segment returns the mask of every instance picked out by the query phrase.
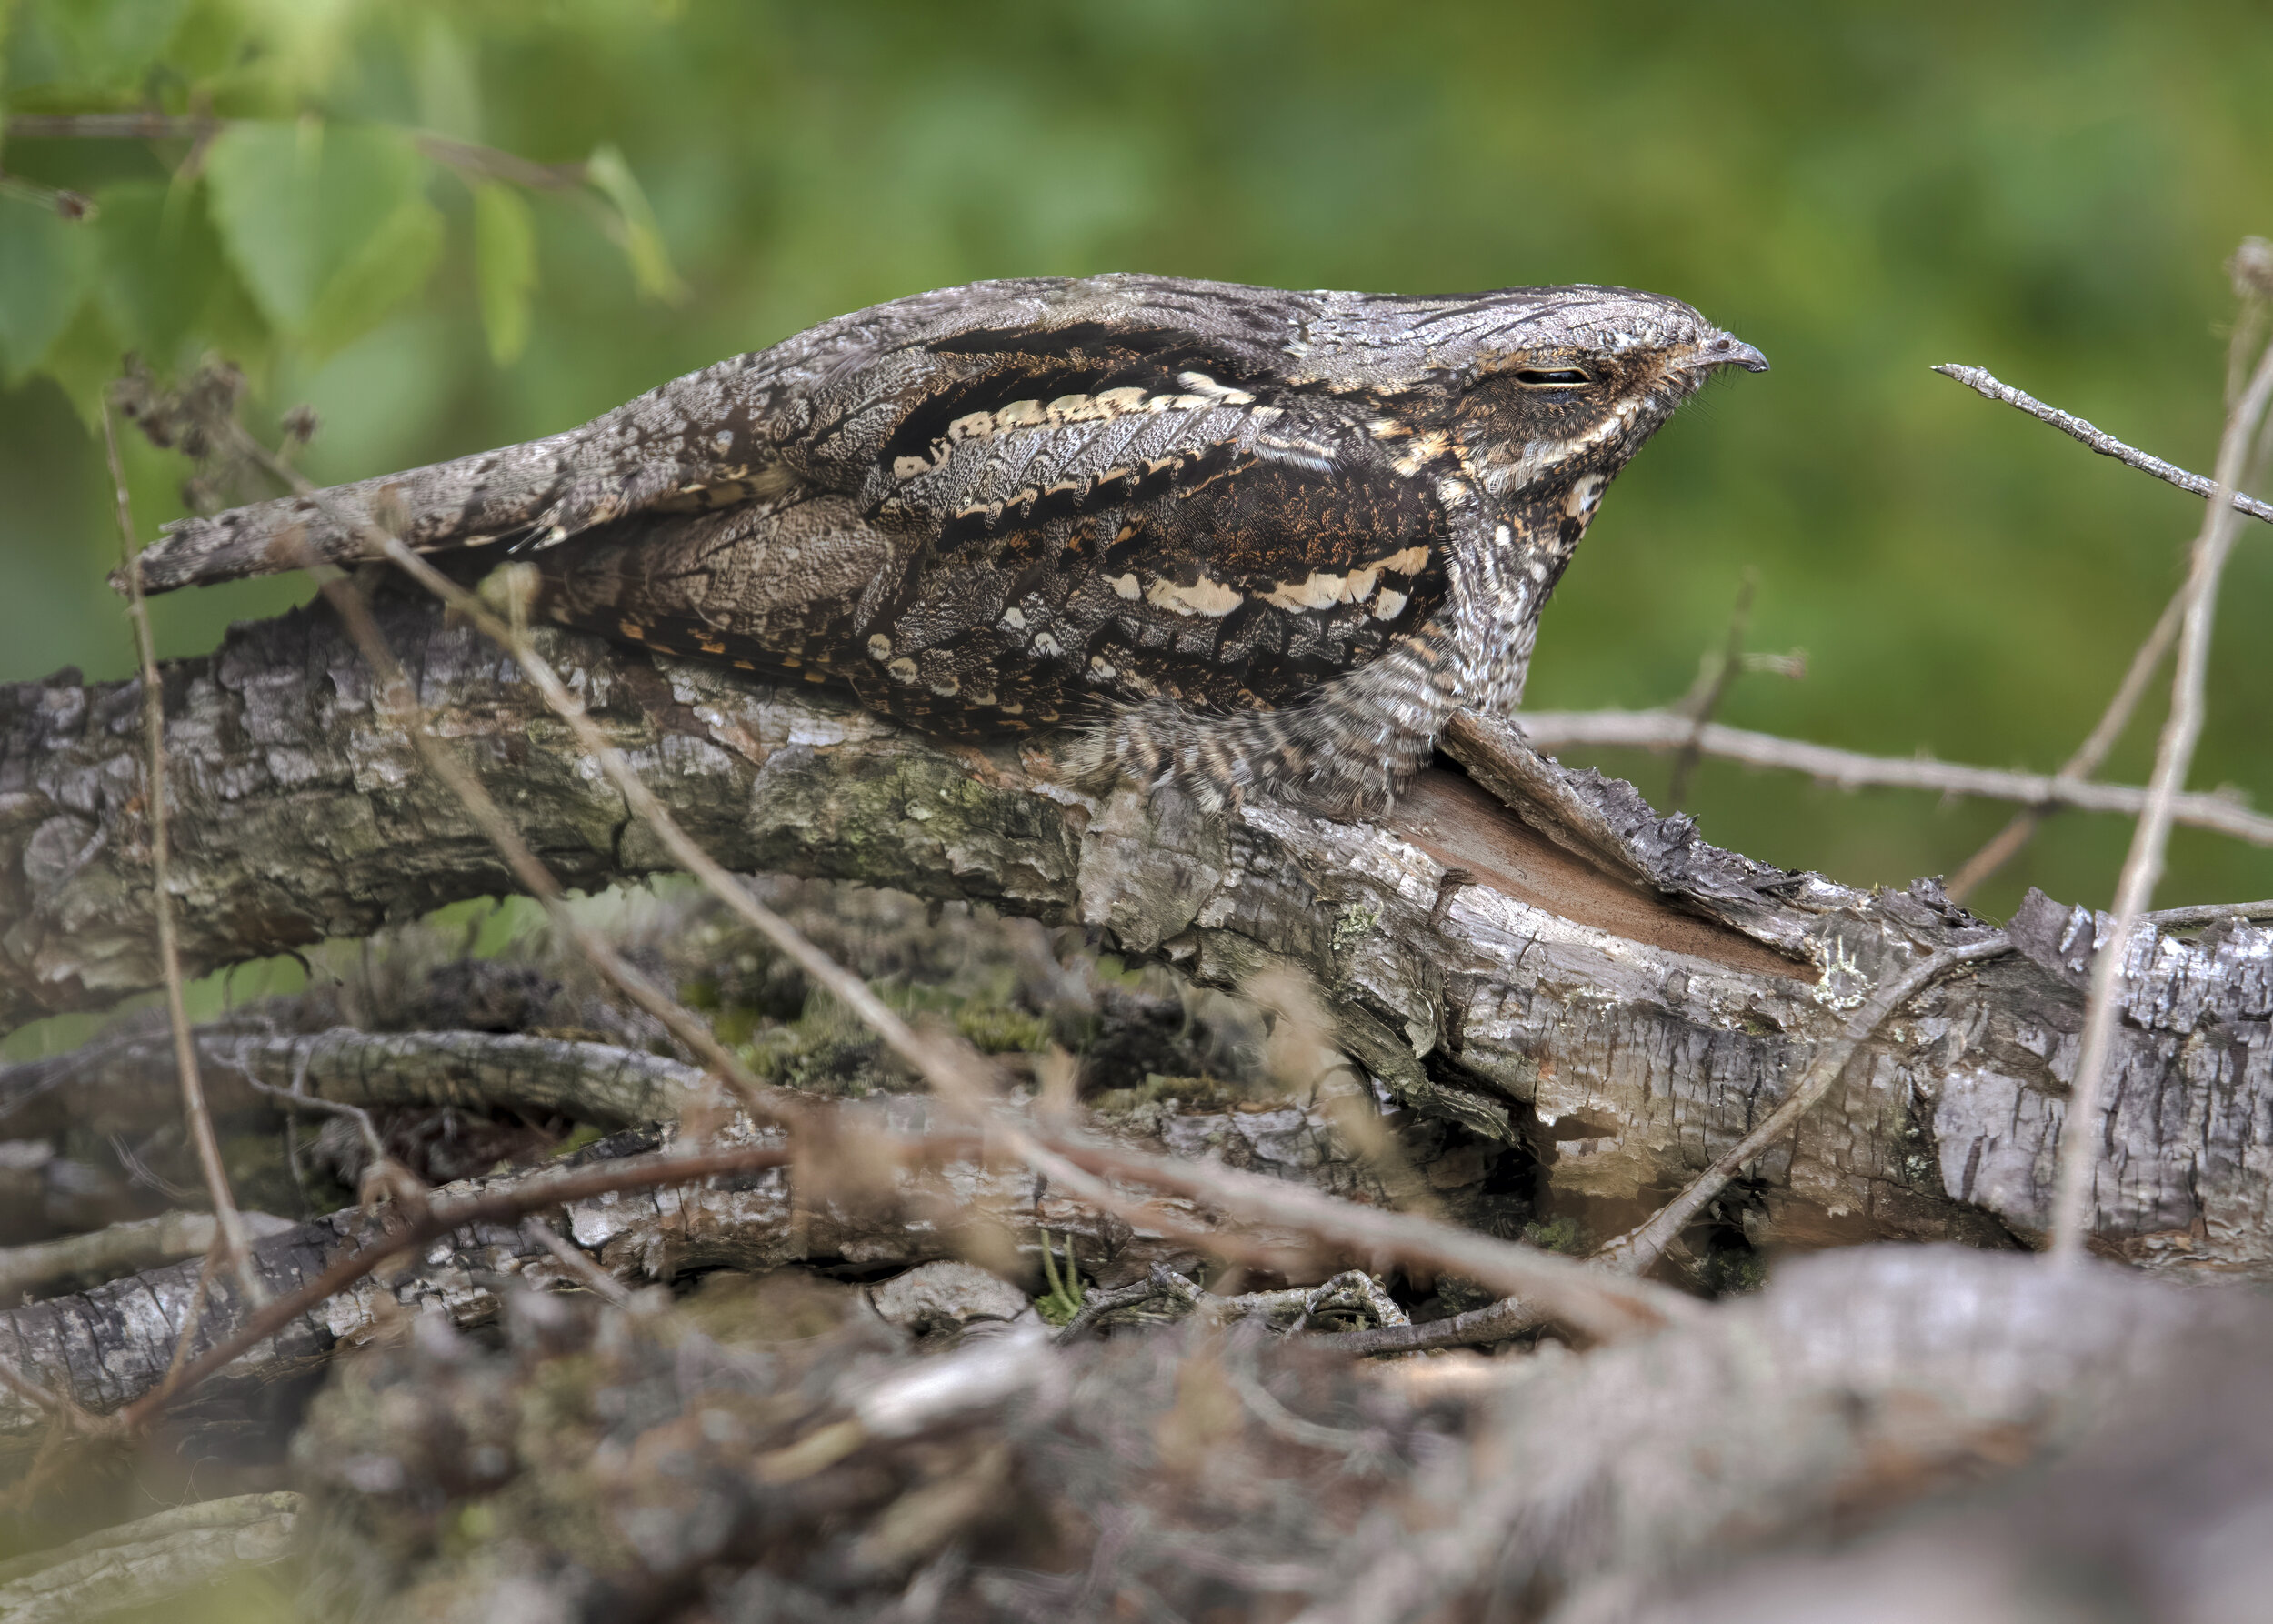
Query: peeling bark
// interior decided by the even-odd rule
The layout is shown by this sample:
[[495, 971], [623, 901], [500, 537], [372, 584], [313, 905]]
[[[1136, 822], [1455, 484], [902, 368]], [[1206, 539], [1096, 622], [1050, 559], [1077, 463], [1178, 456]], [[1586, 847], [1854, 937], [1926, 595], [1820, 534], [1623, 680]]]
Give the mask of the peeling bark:
[[[1610, 1230], [1687, 1180], [1769, 1111], [1867, 988], [1917, 957], [1983, 928], [1928, 882], [1867, 894], [1713, 849], [1685, 817], [1658, 819], [1625, 784], [1526, 764], [1490, 724], [1467, 717], [1448, 743], [1472, 773], [1427, 772], [1383, 826], [1337, 825], [1263, 801], [1211, 819], [1174, 796], [1087, 797], [1060, 784], [1040, 749], [950, 746], [896, 727], [823, 692], [755, 687], [725, 671], [546, 632], [546, 649], [687, 828], [730, 867], [847, 878], [1104, 928], [1125, 952], [1165, 957], [1206, 984], [1234, 987], [1265, 967], [1297, 967], [1326, 991], [1348, 1051], [1403, 1100], [1503, 1138], [1530, 1138], [1547, 1163], [1547, 1195]], [[165, 683], [185, 957], [205, 968], [378, 927], [506, 883], [486, 843], [372, 707], [368, 673], [326, 615], [314, 610], [238, 628], [216, 656], [168, 667]], [[1874, 1237], [2013, 1244], [2043, 1229], [2081, 997], [2072, 936], [2034, 928], [2025, 909], [2015, 956], [1970, 967], [1898, 1011], [1787, 1147], [1763, 1158], [1733, 1208], [1763, 1243], [1808, 1245]], [[2147, 933], [2133, 947], [2093, 1220], [2101, 1245], [2146, 1262], [2273, 1275], [2268, 1206], [2269, 930], [2239, 927], [2195, 943]], [[83, 685], [72, 674], [0, 690], [0, 1020], [100, 1006], [154, 980], [133, 684]], [[442, 727], [568, 884], [593, 888], [668, 867], [661, 851], [497, 652], [420, 603], [384, 603], [386, 630]]]

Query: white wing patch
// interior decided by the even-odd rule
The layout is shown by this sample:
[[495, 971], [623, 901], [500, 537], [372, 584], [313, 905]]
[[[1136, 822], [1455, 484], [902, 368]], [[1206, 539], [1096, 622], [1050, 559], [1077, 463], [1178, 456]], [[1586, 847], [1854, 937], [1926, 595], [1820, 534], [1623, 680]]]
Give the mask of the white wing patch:
[[1255, 396], [1197, 372], [1185, 372], [1177, 377], [1186, 393], [1149, 395], [1134, 386], [1060, 396], [1046, 403], [1034, 399], [1013, 401], [995, 410], [970, 413], [950, 423], [944, 436], [933, 442], [927, 456], [902, 456], [893, 459], [892, 476], [902, 483], [938, 469], [958, 444], [1029, 430], [1108, 420], [1134, 414], [1156, 415], [1174, 411], [1193, 411], [1229, 406], [1254, 406], [1250, 417], [1258, 424], [1283, 415], [1279, 407], [1255, 405]]

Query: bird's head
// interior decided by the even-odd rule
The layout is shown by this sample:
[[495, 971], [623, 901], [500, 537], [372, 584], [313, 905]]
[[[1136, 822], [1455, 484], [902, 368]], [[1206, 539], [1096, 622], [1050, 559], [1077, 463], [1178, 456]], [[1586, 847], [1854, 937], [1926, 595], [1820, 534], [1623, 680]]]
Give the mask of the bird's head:
[[1588, 493], [1595, 495], [1678, 406], [1724, 366], [1763, 372], [1769, 365], [1758, 350], [1715, 326], [1687, 304], [1663, 296], [1616, 288], [1583, 286], [1507, 291], [1477, 302], [1490, 319], [1478, 323], [1466, 356], [1456, 366], [1450, 427], [1488, 494], [1504, 500], [1541, 484], [1560, 490], [1592, 476]]
[[1377, 338], [1359, 366], [1383, 393], [1400, 396], [1412, 416], [1453, 436], [1481, 485], [1497, 500], [1562, 490], [1591, 476], [1594, 494], [1685, 399], [1719, 368], [1768, 369], [1761, 352], [1714, 326], [1688, 305], [1661, 296], [1615, 287], [1575, 286], [1506, 289], [1470, 296], [1417, 299], [1367, 298], [1365, 310], [1347, 310], [1341, 338], [1363, 347], [1367, 330], [1396, 335], [1387, 345]]

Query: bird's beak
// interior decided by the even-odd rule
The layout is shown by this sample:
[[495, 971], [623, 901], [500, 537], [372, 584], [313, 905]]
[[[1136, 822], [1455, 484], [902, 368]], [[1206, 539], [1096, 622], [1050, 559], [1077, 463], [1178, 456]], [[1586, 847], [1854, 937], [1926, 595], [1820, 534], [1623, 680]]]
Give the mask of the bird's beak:
[[1710, 336], [1700, 342], [1696, 348], [1676, 364], [1693, 370], [1705, 371], [1725, 366], [1736, 366], [1755, 373], [1769, 371], [1769, 364], [1764, 355], [1755, 347], [1723, 332]]

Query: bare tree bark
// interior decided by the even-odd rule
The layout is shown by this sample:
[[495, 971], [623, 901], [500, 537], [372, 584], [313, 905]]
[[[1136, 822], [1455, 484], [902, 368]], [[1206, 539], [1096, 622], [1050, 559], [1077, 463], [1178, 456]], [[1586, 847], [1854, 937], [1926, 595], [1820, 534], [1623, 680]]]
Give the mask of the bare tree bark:
[[[1338, 825], [1261, 801], [1212, 820], [1174, 797], [1093, 798], [1060, 784], [1040, 750], [948, 745], [896, 727], [819, 690], [757, 687], [723, 671], [547, 632], [546, 651], [679, 821], [727, 867], [847, 878], [1099, 927], [1124, 951], [1169, 959], [1205, 984], [1235, 987], [1266, 967], [1298, 968], [1326, 992], [1348, 1051], [1401, 1099], [1504, 1139], [1528, 1138], [1547, 1164], [1548, 1198], [1607, 1234], [1627, 1227], [1762, 1121], [1874, 985], [1983, 929], [1929, 882], [1867, 894], [1711, 848], [1686, 818], [1658, 819], [1627, 786], [1537, 762], [1498, 725], [1467, 717], [1448, 743], [1470, 771], [1426, 773], [1383, 827]], [[376, 927], [506, 885], [488, 844], [373, 706], [370, 676], [327, 613], [311, 610], [239, 628], [216, 656], [168, 667], [165, 695], [184, 960], [203, 969]], [[1861, 1050], [1827, 1101], [1721, 1205], [1760, 1241], [1807, 1245], [1866, 1237], [2027, 1241], [2042, 1233], [2082, 997], [2075, 967], [2089, 921], [2039, 898], [2013, 923], [2021, 955], [1975, 967], [1918, 996]], [[2273, 1274], [2266, 930], [2234, 925], [2191, 942], [2148, 929], [2132, 944], [2095, 1198], [2099, 1241], [2141, 1260]], [[133, 684], [85, 685], [72, 674], [0, 690], [0, 1020], [97, 1007], [155, 983]], [[566, 882], [593, 888], [671, 867], [502, 654], [421, 603], [384, 603], [386, 633], [443, 727]]]
[[[1102, 1281], [1142, 1275], [1156, 1261], [1190, 1265], [1196, 1255], [1187, 1242], [1101, 1212], [1011, 1163], [967, 1158], [912, 1168], [861, 1160], [866, 1136], [926, 1133], [940, 1113], [930, 1098], [909, 1095], [844, 1107], [835, 1153], [813, 1153], [806, 1170], [785, 1167], [570, 1201], [550, 1222], [617, 1280], [638, 1286], [716, 1267], [759, 1272], [806, 1258], [872, 1268], [977, 1254], [1013, 1270], [1039, 1233], [1076, 1239], [1082, 1268]], [[201, 1298], [195, 1259], [0, 1313], [0, 1364], [87, 1411], [109, 1415], [147, 1394], [165, 1375], [186, 1327], [193, 1354], [219, 1346], [248, 1315], [221, 1285]], [[224, 1394], [289, 1376], [333, 1350], [376, 1334], [406, 1309], [436, 1311], [462, 1328], [488, 1323], [514, 1285], [546, 1289], [586, 1283], [521, 1223], [465, 1223], [386, 1279], [366, 1275], [235, 1360], [214, 1385]], [[1381, 1183], [1318, 1110], [1291, 1106], [1266, 1111], [1185, 1112], [1165, 1122], [1159, 1144], [1374, 1205], [1386, 1203]], [[251, 1262], [270, 1296], [283, 1299], [375, 1236], [387, 1218], [352, 1208], [259, 1238]], [[1165, 1223], [1206, 1232], [1222, 1225], [1205, 1199], [1126, 1186]], [[0, 1387], [0, 1449], [35, 1439], [47, 1419], [27, 1397]], [[583, 1163], [611, 1162], [674, 1146], [676, 1133], [646, 1130], [621, 1134], [582, 1153]], [[466, 1180], [436, 1196], [476, 1198], [530, 1183], [556, 1168]], [[742, 1125], [725, 1133], [721, 1148], [784, 1146], [782, 1130]], [[1300, 1248], [1299, 1234], [1247, 1222], [1240, 1229], [1259, 1246]]]

